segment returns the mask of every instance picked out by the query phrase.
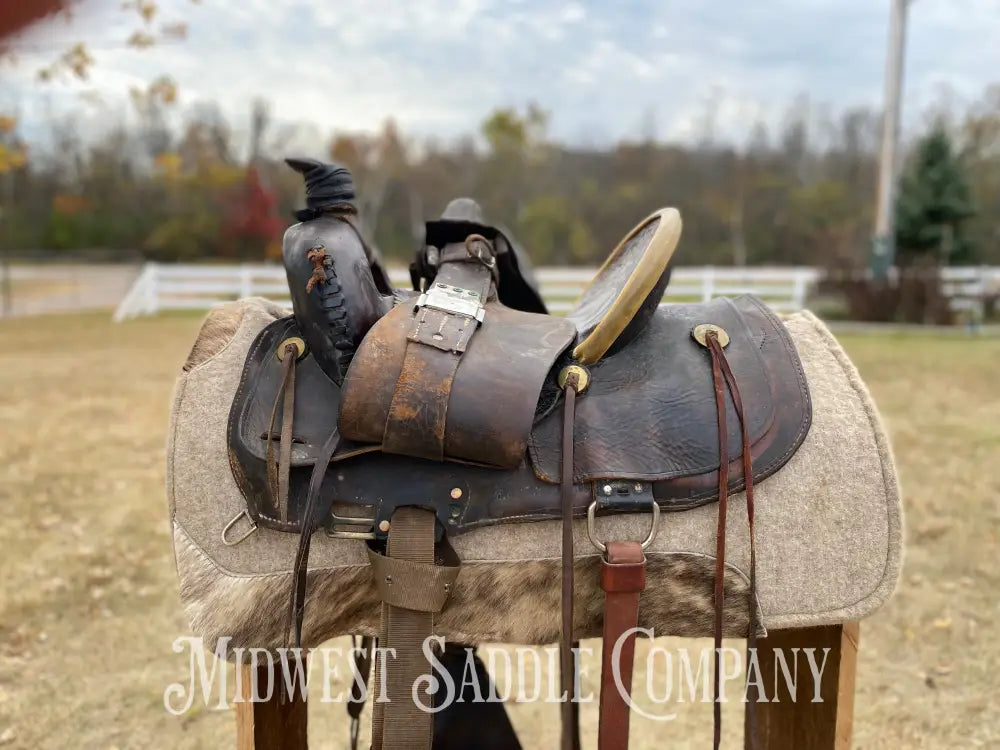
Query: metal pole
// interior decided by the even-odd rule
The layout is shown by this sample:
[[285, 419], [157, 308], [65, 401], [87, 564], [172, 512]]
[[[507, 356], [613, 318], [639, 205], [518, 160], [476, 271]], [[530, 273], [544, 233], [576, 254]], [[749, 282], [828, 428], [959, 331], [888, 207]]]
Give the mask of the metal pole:
[[0, 275], [2, 282], [2, 291], [3, 303], [0, 317], [9, 317], [12, 313], [13, 304], [10, 256], [13, 251], [13, 221], [14, 217], [13, 208], [13, 168], [4, 174], [5, 190], [5, 195], [3, 203], [0, 207], [0, 218], [4, 225], [4, 244], [2, 256], [0, 256]]
[[897, 155], [899, 135], [905, 47], [906, 15], [909, 0], [892, 0], [888, 55], [885, 76], [885, 97], [879, 165], [875, 228], [870, 265], [873, 276], [877, 279], [885, 279], [894, 261], [895, 251], [895, 193], [898, 159]]

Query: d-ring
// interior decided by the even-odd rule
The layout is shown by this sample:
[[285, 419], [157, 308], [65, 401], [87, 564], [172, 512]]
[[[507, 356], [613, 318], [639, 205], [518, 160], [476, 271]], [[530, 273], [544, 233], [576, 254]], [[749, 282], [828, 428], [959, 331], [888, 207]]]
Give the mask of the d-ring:
[[489, 269], [493, 269], [496, 264], [496, 259], [488, 250], [484, 251], [482, 245], [489, 245], [489, 241], [483, 236], [479, 234], [469, 234], [465, 240], [465, 246], [467, 254]]
[[[220, 538], [225, 546], [235, 546], [244, 541], [256, 532], [258, 527], [249, 514], [248, 509], [244, 509], [231, 520], [227, 524], [223, 530]], [[237, 539], [231, 541], [227, 537], [228, 533], [244, 516], [250, 525], [250, 529]]]
[[[591, 542], [601, 553], [606, 553], [607, 549], [607, 545], [597, 537], [595, 528], [597, 501], [593, 500], [588, 507], [587, 516], [587, 532]], [[654, 499], [651, 503], [652, 507], [652, 518], [649, 532], [646, 538], [641, 544], [641, 548], [644, 550], [652, 543], [656, 536], [658, 530], [660, 511], [660, 507]]]

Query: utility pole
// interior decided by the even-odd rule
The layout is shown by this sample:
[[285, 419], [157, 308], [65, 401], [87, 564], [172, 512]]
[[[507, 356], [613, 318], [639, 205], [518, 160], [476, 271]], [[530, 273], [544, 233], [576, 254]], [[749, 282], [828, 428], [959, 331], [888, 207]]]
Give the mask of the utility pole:
[[3, 174], [4, 180], [4, 196], [0, 206], [0, 222], [3, 228], [3, 240], [2, 255], [0, 255], [0, 294], [2, 294], [2, 307], [0, 307], [0, 317], [6, 318], [12, 314], [13, 302], [13, 286], [11, 276], [10, 256], [13, 251], [13, 233], [12, 224], [14, 219], [13, 206], [13, 169], [10, 169]]
[[885, 96], [879, 164], [875, 230], [870, 261], [870, 268], [875, 279], [885, 280], [894, 262], [895, 250], [895, 194], [897, 171], [897, 156], [900, 125], [901, 99], [903, 79], [907, 6], [910, 0], [891, 0], [892, 5], [890, 22], [889, 47], [885, 75]]

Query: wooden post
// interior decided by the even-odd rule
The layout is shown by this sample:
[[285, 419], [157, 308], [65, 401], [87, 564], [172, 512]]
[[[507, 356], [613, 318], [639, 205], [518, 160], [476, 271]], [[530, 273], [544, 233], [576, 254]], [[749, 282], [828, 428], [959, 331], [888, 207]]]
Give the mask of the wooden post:
[[[282, 699], [280, 674], [274, 672], [275, 684], [271, 697], [267, 701], [255, 702], [250, 699], [255, 695], [267, 695], [268, 670], [266, 665], [257, 667], [241, 664], [241, 702], [236, 703], [237, 750], [307, 750], [307, 701], [298, 691], [291, 700]], [[260, 685], [260, 689], [255, 689], [255, 685]]]
[[[857, 652], [859, 644], [859, 624], [854, 622], [835, 626], [771, 631], [768, 638], [758, 641], [757, 654], [763, 686], [769, 702], [756, 703], [756, 750], [849, 750], [851, 744]], [[796, 701], [791, 700], [784, 675], [774, 656], [774, 649], [783, 649], [790, 672], [795, 669], [794, 649], [798, 649], [798, 669], [794, 675], [797, 685]], [[812, 702], [816, 689], [808, 661], [801, 649], [814, 648], [816, 666], [823, 665], [824, 649], [830, 649], [820, 678], [819, 693], [822, 702]], [[752, 750], [750, 727], [746, 726], [745, 750]]]

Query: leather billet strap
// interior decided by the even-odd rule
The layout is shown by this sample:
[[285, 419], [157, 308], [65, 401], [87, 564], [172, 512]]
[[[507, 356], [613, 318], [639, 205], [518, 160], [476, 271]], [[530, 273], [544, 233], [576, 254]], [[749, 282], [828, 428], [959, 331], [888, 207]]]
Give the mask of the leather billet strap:
[[[607, 542], [600, 575], [601, 585], [605, 593], [598, 741], [598, 750], [628, 750], [630, 707], [625, 699], [631, 692], [636, 632], [627, 633], [638, 626], [639, 598], [646, 585], [646, 561], [641, 542], [635, 541]], [[621, 641], [617, 657], [614, 651]]]
[[[293, 338], [281, 342], [277, 355], [282, 363], [282, 378], [271, 411], [266, 440], [266, 459], [269, 488], [281, 521], [287, 521], [289, 496], [291, 455], [293, 437], [296, 373], [296, 362], [305, 353], [305, 344], [301, 339]], [[277, 461], [275, 461], [274, 440], [274, 429], [280, 403], [281, 415], [280, 440]]]
[[[703, 325], [701, 336], [695, 328], [694, 337], [707, 348], [710, 354], [717, 412], [720, 460], [718, 481], [719, 493], [714, 601], [713, 730], [713, 747], [718, 750], [721, 743], [721, 705], [720, 700], [721, 654], [724, 608], [725, 553], [728, 504], [729, 455], [728, 448], [725, 393], [728, 388], [741, 429], [742, 468], [746, 486], [748, 523], [750, 538], [750, 584], [748, 598], [749, 622], [747, 640], [748, 649], [755, 648], [757, 625], [755, 532], [754, 527], [754, 493], [751, 448], [744, 408], [738, 384], [724, 350], [729, 338], [725, 331], [715, 326]], [[756, 697], [750, 694], [747, 706], [747, 747], [756, 747]]]
[[[372, 750], [429, 750], [432, 742], [434, 714], [423, 709], [414, 702], [413, 691], [421, 676], [431, 673], [431, 667], [424, 655], [424, 642], [433, 632], [433, 616], [443, 609], [459, 572], [458, 560], [448, 560], [456, 564], [435, 564], [435, 514], [431, 511], [413, 507], [400, 507], [392, 515], [385, 556], [369, 548], [369, 557], [376, 586], [382, 599], [382, 607], [378, 659], [385, 655], [385, 684], [381, 685], [382, 666], [376, 662], [372, 736]], [[383, 693], [388, 701], [378, 700]]]
[[[422, 297], [427, 302], [416, 309], [408, 337], [402, 367], [389, 407], [382, 438], [383, 451], [442, 461], [445, 455], [445, 432], [452, 385], [462, 357], [481, 321], [473, 314], [476, 308], [481, 310], [492, 290], [494, 281], [491, 268], [480, 262], [447, 263], [442, 269], [431, 290]], [[481, 241], [487, 247], [476, 250], [492, 260], [492, 247]]]
[[561, 750], [577, 750], [579, 746], [578, 720], [579, 716], [576, 691], [577, 679], [577, 669], [574, 656], [574, 566], [573, 511], [574, 419], [577, 394], [587, 389], [590, 374], [580, 365], [570, 365], [563, 370], [558, 378], [564, 394], [562, 440], [561, 507], [562, 530], [561, 547], [561, 603], [562, 625], [560, 644], [560, 693], [563, 698], [561, 705]]

